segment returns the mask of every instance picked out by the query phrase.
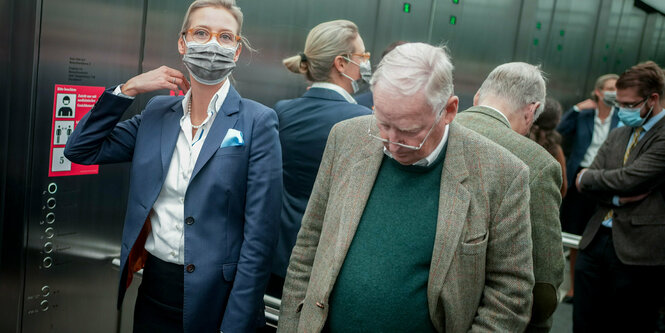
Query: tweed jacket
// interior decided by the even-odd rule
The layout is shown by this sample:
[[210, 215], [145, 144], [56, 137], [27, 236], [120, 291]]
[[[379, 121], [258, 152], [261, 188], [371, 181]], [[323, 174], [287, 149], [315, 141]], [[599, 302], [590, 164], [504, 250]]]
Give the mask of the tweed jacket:
[[[494, 331], [517, 332], [524, 330], [528, 321], [532, 303], [533, 271], [528, 204], [528, 167], [506, 150], [483, 137], [453, 122], [450, 126], [448, 142], [441, 178], [438, 219], [427, 288], [429, 316], [438, 332]], [[339, 123], [331, 131], [314, 187], [289, 264], [283, 294], [278, 332], [320, 332], [325, 324], [329, 308], [328, 300], [350, 245], [384, 157], [383, 144], [367, 136], [367, 128], [373, 116], [363, 116]]]
[[[599, 151], [592, 165], [584, 172], [580, 183], [582, 191], [600, 199], [599, 208], [589, 221], [580, 243], [580, 248], [584, 249], [591, 243], [608, 211], [613, 208], [612, 238], [617, 256], [624, 264], [635, 265], [665, 265], [665, 117], [648, 130], [631, 151], [624, 166], [623, 158], [633, 131], [631, 127], [621, 127], [611, 132]], [[613, 195], [629, 196], [647, 193], [651, 193], [641, 201], [616, 207], [610, 203]]]
[[512, 130], [509, 122], [500, 114], [496, 111], [482, 106], [475, 106], [457, 115], [456, 120], [462, 125], [473, 130], [504, 147], [518, 157], [529, 167], [530, 207], [530, 214], [533, 248], [534, 275], [536, 283], [534, 290], [534, 306], [528, 331], [548, 331], [551, 326], [551, 317], [558, 303], [557, 291], [563, 280], [565, 262], [562, 249], [561, 228], [559, 217], [559, 209], [561, 202], [561, 194], [560, 190], [562, 181], [561, 165], [543, 148], [535, 142]]

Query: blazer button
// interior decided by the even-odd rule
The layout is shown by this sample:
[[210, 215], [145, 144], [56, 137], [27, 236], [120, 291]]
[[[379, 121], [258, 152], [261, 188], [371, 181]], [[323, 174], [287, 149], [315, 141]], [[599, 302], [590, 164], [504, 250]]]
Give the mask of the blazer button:
[[185, 219], [185, 223], [188, 225], [192, 225], [195, 221], [193, 217], [188, 217]]
[[186, 266], [186, 271], [190, 273], [194, 272], [195, 268], [195, 265], [191, 264], [190, 264]]
[[322, 309], [324, 308], [324, 304], [323, 304], [320, 302], [316, 302], [316, 306]]

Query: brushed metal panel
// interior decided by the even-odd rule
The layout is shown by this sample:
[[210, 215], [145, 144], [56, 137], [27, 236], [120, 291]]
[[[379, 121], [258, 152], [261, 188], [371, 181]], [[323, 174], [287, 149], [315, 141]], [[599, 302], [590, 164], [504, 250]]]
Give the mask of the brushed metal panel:
[[656, 54], [659, 42], [663, 29], [665, 29], [664, 24], [664, 19], [663, 15], [656, 13], [648, 14], [645, 22], [644, 33], [642, 36], [641, 47], [638, 58], [640, 62], [648, 60], [652, 60], [656, 58]]
[[609, 66], [611, 71], [619, 74], [631, 66], [635, 65], [638, 61], [638, 55], [644, 31], [646, 18], [646, 13], [640, 9], [633, 6], [633, 2], [626, 0], [623, 4], [621, 14], [617, 23], [617, 27], [613, 49], [613, 55], [610, 59]]
[[594, 42], [594, 36], [599, 6], [599, 1], [556, 0], [555, 6], [543, 61], [543, 69], [548, 75], [548, 93], [561, 101], [563, 105], [567, 105], [579, 99], [586, 98], [587, 92], [585, 88], [585, 77], [589, 71], [592, 47]]
[[[460, 98], [460, 110], [464, 110], [472, 105], [474, 95], [491, 70], [495, 67], [503, 63], [512, 61], [514, 51], [522, 1], [518, 0], [466, 0], [454, 5], [451, 1], [441, 1], [437, 2], [433, 13], [431, 43], [435, 45], [442, 43], [446, 44], [450, 50], [455, 68], [454, 76], [455, 92]], [[450, 16], [456, 16], [456, 24], [450, 24]]]
[[[120, 241], [127, 196], [127, 165], [100, 166], [99, 175], [58, 177], [48, 178], [50, 132], [55, 84], [109, 86], [120, 82], [137, 72], [139, 55], [143, 3], [139, 1], [67, 0], [43, 0], [42, 6], [39, 59], [35, 105], [33, 159], [31, 174], [30, 201], [23, 315], [23, 332], [55, 331], [60, 332], [113, 332], [117, 330], [118, 313], [116, 309], [118, 274], [111, 266], [111, 259], [120, 254]], [[70, 58], [85, 59], [88, 77], [76, 78], [69, 76]], [[57, 191], [49, 194], [48, 185], [53, 182], [57, 184]], [[51, 197], [58, 203], [52, 209], [46, 204]], [[51, 212], [54, 222], [49, 224], [45, 217]], [[135, 106], [126, 116], [136, 111]]]

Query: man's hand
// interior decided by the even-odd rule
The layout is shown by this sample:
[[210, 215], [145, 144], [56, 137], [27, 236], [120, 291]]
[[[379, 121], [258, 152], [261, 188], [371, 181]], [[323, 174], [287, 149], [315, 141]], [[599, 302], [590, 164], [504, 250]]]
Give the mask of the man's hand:
[[577, 191], [581, 193], [581, 186], [580, 181], [581, 183], [581, 178], [583, 174], [587, 169], [588, 168], [583, 168], [585, 169], [580, 170], [576, 177], [575, 185], [577, 189]]
[[626, 197], [620, 197], [619, 199], [619, 203], [622, 205], [629, 203], [637, 202], [642, 200], [647, 197], [650, 193], [651, 192], [648, 192], [646, 193], [634, 196]]
[[135, 96], [142, 93], [163, 89], [167, 89], [175, 91], [181, 90], [185, 92], [189, 90], [190, 85], [184, 75], [179, 71], [166, 66], [162, 66], [154, 70], [135, 76], [122, 85], [121, 90], [122, 93], [129, 96]]
[[597, 107], [597, 103], [590, 99], [587, 99], [575, 105], [577, 106], [579, 110], [590, 109], [596, 109]]

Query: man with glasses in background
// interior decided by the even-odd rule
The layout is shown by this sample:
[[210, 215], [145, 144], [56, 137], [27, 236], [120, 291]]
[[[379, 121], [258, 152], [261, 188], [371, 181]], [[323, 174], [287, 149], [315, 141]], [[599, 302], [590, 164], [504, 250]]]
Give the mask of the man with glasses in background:
[[599, 201], [599, 206], [584, 231], [575, 270], [575, 290], [573, 320], [575, 332], [607, 331], [620, 332], [654, 332], [659, 307], [665, 295], [665, 122], [665, 114], [661, 105], [664, 86], [662, 71], [655, 63], [649, 61], [632, 67], [624, 72], [616, 82], [617, 94], [615, 105], [618, 109], [618, 116], [626, 126], [613, 130], [600, 148], [596, 157], [590, 167], [581, 171], [576, 178], [576, 186], [580, 192], [593, 196]]
[[545, 106], [546, 86], [541, 70], [537, 67], [523, 62], [513, 62], [498, 66], [488, 76], [474, 97], [474, 106], [458, 115], [456, 119], [462, 125], [473, 130], [504, 147], [521, 159], [529, 167], [530, 213], [532, 233], [535, 286], [533, 292], [533, 308], [527, 332], [548, 332], [552, 324], [552, 316], [558, 304], [557, 291], [563, 281], [564, 271], [564, 261], [559, 217], [562, 177], [561, 165], [540, 145], [526, 137], [534, 122], [542, 112]]
[[458, 106], [458, 97], [453, 94], [452, 65], [445, 49], [420, 43], [409, 43], [397, 47], [382, 60], [371, 82], [375, 104], [375, 115], [356, 118], [339, 123], [332, 130], [287, 271], [278, 332], [333, 331], [455, 332], [473, 330], [511, 332], [523, 331], [529, 319], [534, 281], [530, 238], [528, 169], [524, 163], [502, 147], [453, 122]]

